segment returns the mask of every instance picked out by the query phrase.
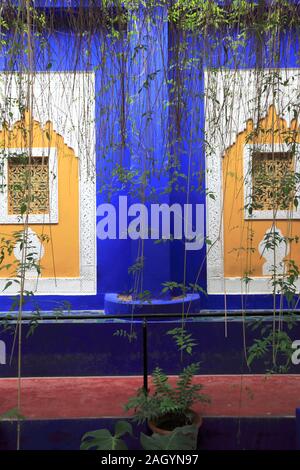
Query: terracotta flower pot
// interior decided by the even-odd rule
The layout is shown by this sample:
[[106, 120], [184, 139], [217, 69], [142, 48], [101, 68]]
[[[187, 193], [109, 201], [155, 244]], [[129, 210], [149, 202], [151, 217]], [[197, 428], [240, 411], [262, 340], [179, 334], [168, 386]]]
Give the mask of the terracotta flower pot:
[[[156, 433], [162, 435], [167, 435], [171, 434], [172, 431], [170, 430], [163, 429], [156, 426], [156, 424], [152, 421], [148, 421], [148, 425], [150, 429], [153, 433]], [[191, 424], [196, 425], [197, 428], [199, 429], [202, 424], [203, 420], [201, 416], [199, 414], [192, 410], [188, 410], [189, 412], [193, 417], [192, 422]]]

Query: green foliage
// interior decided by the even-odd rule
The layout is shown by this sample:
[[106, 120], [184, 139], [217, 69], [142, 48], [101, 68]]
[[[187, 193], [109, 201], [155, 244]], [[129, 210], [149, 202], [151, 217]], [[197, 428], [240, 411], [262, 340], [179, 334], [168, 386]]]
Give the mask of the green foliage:
[[193, 338], [191, 333], [189, 333], [182, 327], [178, 327], [167, 331], [167, 334], [173, 337], [177, 346], [178, 350], [181, 351], [188, 353], [190, 355], [192, 355], [194, 346], [198, 345], [197, 344]]
[[[191, 125], [189, 137], [182, 133], [188, 123], [198, 121], [194, 116], [201, 116], [196, 100], [207, 98], [199, 90], [193, 91], [194, 77], [202, 76], [203, 64], [219, 63], [236, 68], [245, 65], [245, 49], [250, 35], [257, 40], [258, 47], [275, 64], [279, 63], [279, 53], [287, 57], [289, 47], [276, 47], [282, 44], [282, 30], [296, 36], [300, 23], [297, 7], [287, 0], [264, 2], [241, 0], [222, 2], [211, 0], [178, 0], [170, 3], [166, 0], [104, 0], [101, 15], [85, 14], [84, 8], [75, 14], [70, 8], [69, 26], [78, 33], [78, 42], [74, 49], [74, 56], [86, 60], [87, 70], [91, 68], [89, 46], [93, 32], [101, 30], [99, 47], [94, 47], [96, 64], [94, 68], [101, 76], [97, 99], [101, 105], [100, 142], [96, 142], [102, 174], [98, 175], [101, 191], [111, 197], [114, 192], [125, 192], [144, 201], [158, 200], [159, 196], [177, 191], [189, 197], [192, 190], [201, 191], [203, 184], [199, 174], [198, 183], [189, 185], [199, 169], [194, 169], [194, 148], [201, 149], [205, 146], [206, 157], [218, 158], [205, 136], [198, 140], [199, 124]], [[30, 78], [35, 72], [30, 63], [30, 54], [36, 52], [39, 65], [50, 71], [53, 63], [48, 40], [56, 26], [50, 12], [46, 14], [29, 2], [19, 2], [8, 15], [4, 14], [4, 6], [0, 6], [0, 47], [5, 55], [10, 70], [20, 70]], [[27, 300], [32, 300], [33, 292], [24, 288], [24, 281], [28, 271], [33, 269], [40, 276], [42, 268], [36, 260], [36, 254], [26, 238], [26, 223], [23, 230], [0, 239], [0, 270], [13, 271], [15, 278], [7, 281], [3, 289], [8, 292], [15, 283], [19, 293], [12, 298], [11, 311], [22, 310]], [[260, 337], [249, 348], [248, 364], [252, 365], [254, 361], [272, 355], [272, 362], [268, 369], [285, 370], [289, 365], [290, 335], [280, 329], [275, 321], [275, 327], [261, 328]], [[294, 259], [285, 261], [285, 271], [281, 275], [275, 262], [271, 278], [274, 300], [279, 293], [281, 305], [284, 299], [292, 309], [297, 304], [299, 269]], [[278, 187], [273, 176], [262, 172], [255, 190], [259, 193], [264, 185], [275, 186], [273, 195], [274, 213], [283, 200], [283, 208], [299, 207], [299, 199], [295, 190], [299, 187], [300, 174], [287, 174]], [[154, 43], [139, 32], [146, 26], [163, 30], [165, 20], [169, 22], [171, 48], [166, 62], [160, 70], [149, 59], [155, 50]], [[255, 114], [261, 115], [260, 102], [262, 93], [274, 92], [274, 101], [280, 101], [277, 88], [289, 86], [274, 68], [268, 72], [259, 65]], [[145, 266], [143, 247], [139, 246], [136, 261], [128, 270], [133, 279], [132, 298], [151, 303], [151, 293], [143, 288], [143, 273]], [[150, 125], [155, 129], [161, 90], [166, 88], [168, 92], [161, 105], [161, 122], [168, 118], [168, 129], [161, 139], [165, 141], [164, 154], [158, 160], [153, 148], [155, 133], [147, 135]], [[158, 368], [156, 384], [163, 401], [162, 411], [178, 409], [178, 397], [168, 385], [167, 379]], [[17, 103], [7, 96], [0, 112], [2, 129], [9, 129], [12, 123], [11, 107], [17, 107], [22, 117], [27, 106], [28, 96], [21, 95]], [[190, 334], [183, 328], [175, 328], [169, 331], [180, 351], [192, 354], [196, 343]], [[163, 285], [162, 292], [179, 293], [183, 296], [190, 292], [207, 293], [196, 283], [179, 283], [167, 280]], [[280, 246], [298, 242], [297, 238], [282, 237], [275, 232], [265, 237], [265, 250], [275, 251]], [[25, 217], [30, 211], [31, 199], [26, 191], [30, 186], [29, 175], [25, 175], [24, 181], [13, 189], [24, 193], [19, 213]], [[227, 129], [232, 128], [228, 91], [223, 88], [224, 102], [218, 103], [213, 90], [209, 90], [217, 111], [222, 108], [228, 109]], [[6, 262], [6, 258], [12, 254], [16, 243], [25, 248], [26, 256], [22, 262]], [[259, 123], [248, 137], [248, 142], [253, 141], [260, 134], [276, 136], [276, 129], [261, 129]], [[140, 395], [140, 399], [151, 412], [159, 408], [156, 399]], [[29, 335], [33, 334], [42, 314], [37, 307], [30, 322]], [[248, 265], [242, 280], [247, 287], [251, 285], [253, 272]], [[134, 333], [119, 329], [114, 335], [133, 341]], [[168, 18], [160, 18], [155, 13], [156, 7], [168, 7]], [[286, 111], [298, 119], [298, 103], [291, 103]], [[295, 155], [295, 135], [288, 135], [285, 142], [290, 145], [291, 152]], [[250, 257], [254, 249], [250, 246], [242, 247], [236, 246], [237, 255], [244, 250]], [[288, 328], [293, 326], [293, 319], [280, 312], [277, 319], [288, 321]], [[215, 200], [220, 196], [208, 188], [204, 190], [208, 199]], [[254, 198], [248, 205], [249, 215], [259, 208]], [[185, 159], [191, 168], [188, 175], [183, 169]], [[115, 65], [111, 68], [107, 59], [113, 54]], [[55, 312], [57, 317], [64, 315], [63, 309], [57, 308]], [[3, 191], [3, 165], [0, 161], [0, 173]], [[134, 164], [126, 167], [126, 153]], [[9, 328], [10, 320], [9, 315], [2, 325]], [[136, 64], [143, 64], [140, 73], [136, 74]], [[217, 241], [206, 239], [206, 244], [211, 247]], [[207, 123], [217, 129], [220, 121]], [[164, 33], [153, 41], [165, 41]], [[193, 102], [192, 109], [188, 109], [188, 101]], [[199, 51], [199, 38], [204, 45]], [[157, 245], [168, 240], [156, 240]], [[164, 42], [158, 44], [164, 51]], [[211, 67], [210, 78], [215, 73]]]
[[108, 429], [102, 429], [94, 431], [88, 432], [82, 436], [80, 450], [126, 450], [128, 449], [125, 443], [121, 438], [127, 434], [132, 435], [132, 428], [131, 424], [126, 421], [117, 421], [115, 428], [115, 433], [113, 436]]
[[293, 259], [288, 259], [285, 264], [285, 272], [282, 274], [277, 274], [278, 268], [277, 266], [273, 266], [273, 272], [271, 282], [275, 293], [280, 293], [286, 299], [289, 306], [291, 307], [295, 304], [297, 291], [297, 287], [296, 283], [299, 277], [299, 268]]
[[121, 329], [117, 329], [113, 334], [113, 336], [115, 336], [128, 339], [128, 340], [130, 343], [135, 340], [137, 339], [137, 335], [135, 331], [133, 330], [129, 332], [127, 330]]
[[[298, 301], [298, 289], [297, 284], [299, 277], [299, 268], [296, 262], [290, 257], [285, 257], [284, 261], [278, 262], [276, 252], [280, 248], [288, 254], [292, 246], [299, 243], [299, 235], [282, 236], [273, 219], [272, 228], [264, 235], [263, 244], [263, 249], [261, 254], [264, 258], [269, 251], [273, 255], [274, 263], [270, 268], [270, 277], [269, 282], [272, 287], [274, 300], [279, 295], [281, 299], [280, 304], [287, 303], [288, 307], [287, 313], [281, 307], [278, 311], [274, 306], [272, 325], [260, 325], [260, 338], [256, 338], [253, 343], [247, 347], [247, 362], [249, 367], [257, 360], [263, 361], [268, 372], [286, 373], [291, 365], [292, 348], [291, 347], [292, 341], [289, 330], [293, 328], [294, 318], [292, 311]], [[245, 206], [250, 216], [253, 214], [253, 210], [261, 210], [262, 208], [259, 203], [259, 197], [266, 187], [272, 188], [272, 208], [275, 220], [278, 210], [284, 210], [288, 215], [292, 210], [297, 209], [298, 203], [297, 189], [300, 181], [298, 172], [292, 172], [288, 165], [284, 173], [279, 180], [272, 168], [266, 171], [258, 160], [256, 164], [256, 180], [249, 204]], [[287, 135], [284, 140], [291, 154], [296, 158], [294, 141], [295, 135]], [[271, 129], [263, 129], [259, 127], [256, 131], [249, 136], [250, 140], [257, 137], [258, 133], [272, 134], [277, 133]], [[263, 86], [267, 89], [275, 78], [267, 73], [264, 77], [265, 82]], [[245, 272], [243, 280], [246, 285], [250, 285], [252, 281], [251, 272]], [[282, 81], [279, 76], [275, 79], [281, 80], [281, 84], [284, 88], [288, 83]], [[252, 245], [253, 235], [251, 231], [248, 242]], [[284, 326], [288, 326], [287, 331]]]
[[[169, 435], [160, 435], [155, 433], [150, 436], [148, 436], [143, 433], [140, 434], [140, 440], [143, 450], [195, 450], [197, 446], [198, 427], [192, 425], [175, 428]], [[82, 436], [80, 450], [129, 450], [123, 438], [128, 434], [133, 436], [132, 427], [127, 421], [117, 421], [115, 428], [115, 433], [113, 436], [110, 431], [106, 429], [102, 429], [86, 433]]]
[[197, 28], [201, 30], [206, 26], [218, 28], [222, 25], [224, 26], [227, 22], [225, 9], [217, 2], [209, 0], [178, 0], [170, 10], [169, 15], [170, 20], [181, 25], [181, 27], [188, 30], [194, 30]]
[[12, 408], [7, 411], [1, 414], [0, 417], [0, 421], [2, 420], [14, 422], [12, 421], [20, 421], [25, 420], [25, 417], [19, 412], [18, 408]]
[[[259, 322], [261, 337], [254, 340], [247, 350], [247, 363], [250, 368], [252, 363], [257, 360], [263, 360], [268, 373], [287, 373], [291, 364], [291, 358], [293, 351], [292, 344], [292, 340], [287, 332], [282, 330], [279, 328], [274, 329], [273, 325], [261, 325]], [[290, 323], [290, 328], [292, 327], [292, 323]]]
[[207, 296], [207, 293], [201, 286], [196, 283], [191, 283], [187, 284], [183, 283], [179, 283], [175, 281], [167, 281], [161, 284], [164, 286], [161, 292], [166, 293], [170, 291], [170, 293], [174, 295], [174, 291], [179, 290], [182, 296], [184, 296], [188, 293], [202, 293]]
[[26, 338], [28, 338], [33, 335], [39, 324], [39, 322], [41, 318], [41, 311], [39, 307], [37, 307], [35, 311], [32, 312], [32, 317], [29, 322], [29, 328], [26, 335]]
[[[287, 0], [276, 0], [269, 4], [265, 3], [263, 9], [259, 8], [259, 1], [235, 0], [225, 5], [216, 0], [177, 0], [169, 10], [169, 20], [180, 27], [185, 30], [209, 34], [210, 27], [213, 31], [232, 27], [238, 24], [239, 28], [242, 33], [255, 30], [261, 32], [277, 33], [279, 29], [284, 30], [297, 24], [297, 7]], [[231, 42], [234, 43], [234, 37]]]
[[142, 433], [140, 438], [143, 449], [148, 450], [196, 450], [197, 446], [197, 442], [198, 430], [197, 426], [193, 425], [188, 425], [186, 426], [178, 427], [173, 430], [170, 434], [166, 435], [160, 435], [155, 433], [150, 436], [148, 436]]
[[135, 294], [135, 298], [139, 301], [144, 303], [148, 303], [151, 304], [152, 300], [152, 296], [151, 291], [147, 290], [144, 290]]
[[128, 273], [131, 274], [135, 274], [143, 270], [145, 262], [145, 258], [146, 257], [142, 256], [136, 259], [135, 263], [131, 265], [128, 269]]
[[142, 389], [138, 390], [136, 396], [132, 397], [125, 406], [125, 410], [134, 410], [134, 415], [133, 419], [140, 423], [150, 420], [155, 422], [159, 418], [168, 414], [183, 415], [189, 418], [189, 409], [197, 402], [209, 402], [208, 397], [200, 392], [202, 385], [192, 383], [193, 376], [199, 371], [199, 363], [193, 363], [183, 369], [177, 380], [176, 385], [172, 386], [169, 382], [168, 376], [158, 367], [154, 370], [152, 375], [153, 387], [153, 392], [148, 394]]

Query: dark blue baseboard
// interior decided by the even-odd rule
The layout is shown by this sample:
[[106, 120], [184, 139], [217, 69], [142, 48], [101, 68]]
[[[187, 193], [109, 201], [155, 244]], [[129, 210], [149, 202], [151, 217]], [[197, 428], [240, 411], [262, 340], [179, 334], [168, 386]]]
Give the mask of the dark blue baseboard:
[[[296, 450], [296, 424], [294, 418], [220, 418], [205, 418], [199, 433], [198, 444], [198, 449], [215, 450]], [[112, 432], [117, 419], [99, 419], [26, 421], [21, 424], [21, 449], [26, 450], [79, 450], [81, 438], [85, 432], [108, 427]], [[16, 423], [0, 422], [0, 450], [12, 450], [16, 448], [17, 428]], [[140, 450], [139, 438], [129, 438], [126, 443], [131, 450]], [[139, 436], [140, 431], [147, 432], [146, 426], [134, 426], [134, 435]]]

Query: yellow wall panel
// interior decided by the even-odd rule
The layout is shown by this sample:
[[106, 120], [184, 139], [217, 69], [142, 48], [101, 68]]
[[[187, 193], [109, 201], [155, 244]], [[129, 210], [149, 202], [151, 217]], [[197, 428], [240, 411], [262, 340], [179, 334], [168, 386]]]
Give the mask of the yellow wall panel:
[[[40, 262], [42, 277], [57, 277], [67, 278], [78, 277], [80, 273], [79, 260], [79, 168], [78, 159], [71, 148], [64, 144], [64, 139], [53, 130], [51, 123], [47, 123], [43, 129], [37, 121], [32, 121], [28, 113], [25, 113], [24, 119], [16, 123], [12, 129], [3, 128], [0, 132], [0, 148], [43, 148], [56, 147], [57, 151], [58, 205], [59, 221], [54, 224], [29, 224], [30, 228], [38, 235], [45, 235], [49, 237], [49, 242], [43, 242], [45, 252]], [[1, 237], [10, 237], [14, 231], [22, 230], [23, 224], [0, 224]], [[13, 274], [13, 269], [0, 271], [0, 277], [6, 277]], [[15, 260], [14, 254], [4, 262], [8, 263]]]
[[[267, 116], [259, 122], [258, 130], [254, 128], [252, 119], [248, 121], [244, 132], [238, 135], [234, 144], [225, 153], [222, 166], [223, 176], [223, 196], [224, 256], [224, 277], [243, 277], [247, 274], [253, 277], [262, 277], [262, 267], [265, 261], [258, 251], [258, 245], [263, 239], [266, 232], [272, 225], [272, 219], [266, 220], [244, 220], [244, 213], [244, 147], [246, 143], [259, 144], [280, 144], [292, 138], [295, 143], [300, 143], [299, 130], [296, 122], [293, 120], [289, 129], [285, 121], [277, 116], [275, 108], [271, 106]], [[281, 230], [282, 234], [287, 237], [300, 236], [300, 220], [275, 220], [276, 227]], [[300, 252], [298, 244], [290, 243], [290, 251], [287, 258], [293, 259], [300, 267]]]

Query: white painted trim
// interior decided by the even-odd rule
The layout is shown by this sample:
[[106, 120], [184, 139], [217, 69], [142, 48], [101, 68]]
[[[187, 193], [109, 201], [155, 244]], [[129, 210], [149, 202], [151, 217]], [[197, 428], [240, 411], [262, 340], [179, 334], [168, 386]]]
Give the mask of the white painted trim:
[[[207, 238], [212, 242], [207, 247], [207, 290], [208, 294], [219, 293], [224, 293], [225, 288], [224, 281], [223, 240], [223, 232], [222, 209], [223, 204], [222, 173], [222, 158], [221, 149], [217, 147], [209, 147], [206, 145], [206, 170], [205, 174], [206, 184], [206, 189], [213, 192], [214, 198], [206, 197], [206, 232]], [[206, 139], [213, 141], [213, 134], [210, 123], [216, 119], [215, 113], [215, 109], [210, 100], [210, 76], [206, 70], [204, 76], [205, 98], [205, 133]]]
[[[77, 278], [41, 278], [41, 277], [33, 279], [31, 274], [31, 279], [26, 279], [25, 284], [25, 290], [33, 291], [35, 295], [73, 295], [85, 295], [94, 293], [94, 280], [84, 280], [83, 277]], [[8, 290], [9, 295], [16, 294], [17, 292], [16, 288], [12, 288], [10, 287], [3, 292], [1, 292], [4, 288], [8, 280], [12, 279], [8, 279], [0, 278], [0, 291], [1, 295], [5, 294], [6, 296]]]
[[[291, 149], [285, 142], [280, 144], [247, 144], [244, 148], [244, 158], [243, 162], [244, 174], [244, 182], [245, 220], [273, 220], [296, 219], [300, 219], [300, 206], [298, 206], [297, 210], [280, 210], [276, 211], [270, 210], [253, 210], [252, 214], [250, 215], [246, 207], [252, 202], [252, 156], [254, 151], [269, 153], [281, 152], [285, 153], [291, 151]], [[293, 144], [293, 148], [295, 148], [294, 169], [296, 173], [300, 173], [300, 144]], [[298, 187], [295, 195], [300, 198], [300, 188]]]
[[[226, 277], [224, 280], [220, 279], [215, 280], [211, 282], [210, 286], [211, 288], [209, 293], [218, 295], [219, 294], [224, 295], [224, 291], [228, 294], [237, 294], [241, 295], [243, 294], [252, 295], [265, 294], [269, 294], [273, 291], [273, 287], [268, 277], [260, 277], [252, 278], [252, 279], [247, 286], [240, 278], [236, 277]], [[300, 280], [295, 282], [297, 290], [300, 290]]]
[[[234, 277], [224, 278], [223, 229], [223, 219], [222, 158], [226, 149], [234, 143], [239, 133], [245, 131], [247, 120], [251, 118], [255, 121], [263, 115], [262, 109], [257, 109], [257, 83], [262, 81], [263, 75], [272, 72], [272, 69], [258, 70], [254, 69], [236, 70], [221, 68], [217, 69], [206, 69], [204, 73], [205, 100], [206, 176], [206, 189], [214, 194], [215, 199], [208, 196], [206, 200], [206, 234], [211, 243], [207, 248], [207, 294], [269, 294], [273, 292], [268, 278], [255, 278], [247, 285], [239, 278]], [[273, 95], [273, 90], [261, 88], [260, 100], [266, 115], [270, 105], [275, 103], [277, 113], [286, 120], [288, 127], [294, 116], [292, 103], [298, 102], [300, 83], [300, 69], [276, 69], [276, 74], [283, 83], [289, 82], [279, 93], [276, 86], [276, 96]], [[296, 285], [300, 291], [300, 280]]]
[[49, 157], [49, 197], [50, 209], [49, 213], [39, 214], [28, 214], [28, 224], [54, 224], [58, 223], [58, 189], [57, 166], [57, 149], [53, 147], [49, 148], [7, 148], [0, 152], [0, 164], [3, 171], [0, 188], [0, 224], [24, 224], [25, 220], [25, 215], [8, 214], [8, 186], [7, 182], [8, 176], [8, 157], [24, 154], [30, 155], [33, 157]]
[[82, 71], [71, 72], [65, 71], [29, 73], [5, 72], [0, 72], [0, 103], [7, 103], [2, 109], [0, 124], [0, 130], [4, 120], [9, 129], [22, 118], [20, 108], [26, 104], [25, 98], [29, 87], [33, 90], [32, 103], [32, 117], [44, 127], [49, 120], [52, 124], [54, 130], [63, 137], [66, 145], [73, 149], [77, 157], [86, 150], [84, 131], [86, 126], [85, 122], [89, 121], [89, 125], [95, 125], [95, 116], [88, 112], [92, 109], [95, 96], [88, 93], [90, 87], [87, 83], [89, 76], [93, 82], [94, 72]]
[[[25, 289], [31, 291], [37, 296], [42, 295], [52, 296], [59, 295], [95, 295], [97, 291], [96, 214], [96, 170], [95, 113], [95, 72], [89, 72], [73, 73], [67, 72], [36, 73], [34, 77], [33, 90], [34, 98], [33, 117], [43, 125], [48, 121], [52, 121], [54, 131], [61, 135], [66, 143], [72, 148], [79, 160], [79, 228], [80, 276], [76, 278], [49, 278], [39, 277], [26, 279]], [[17, 99], [20, 95], [19, 91], [20, 75], [12, 73], [0, 74], [0, 103], [5, 97], [6, 85], [8, 95]], [[18, 294], [18, 285], [14, 283], [3, 292], [3, 288], [11, 278], [0, 278], [0, 295], [10, 296]], [[20, 118], [17, 107], [13, 105], [13, 116], [8, 124], [13, 125], [16, 120]], [[26, 85], [28, 77], [23, 76], [22, 86]]]

